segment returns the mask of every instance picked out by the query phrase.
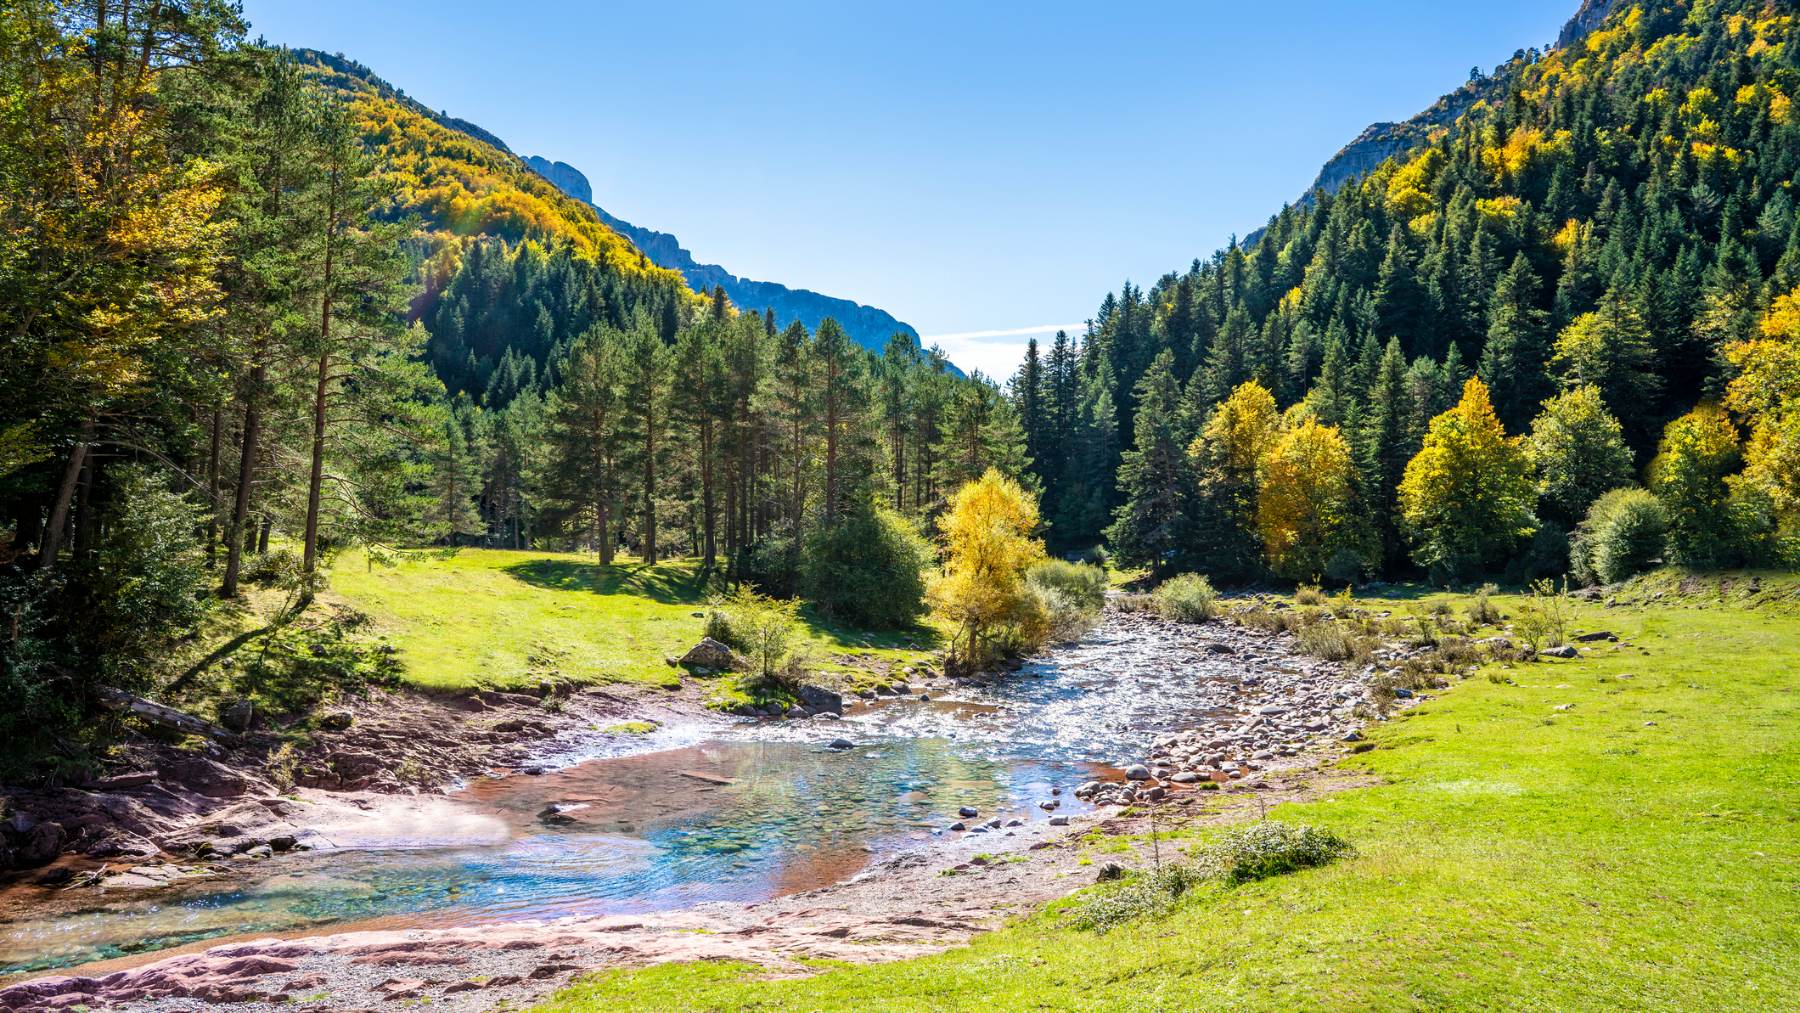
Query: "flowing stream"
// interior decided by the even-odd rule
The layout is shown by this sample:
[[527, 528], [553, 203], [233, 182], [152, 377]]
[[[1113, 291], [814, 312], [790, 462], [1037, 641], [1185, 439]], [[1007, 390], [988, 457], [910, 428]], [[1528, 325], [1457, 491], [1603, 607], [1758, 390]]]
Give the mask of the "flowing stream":
[[[645, 740], [646, 752], [606, 757], [565, 756], [549, 774], [481, 780], [456, 797], [497, 817], [505, 832], [479, 846], [314, 851], [240, 867], [231, 877], [143, 894], [32, 890], [33, 901], [0, 910], [0, 976], [39, 971], [231, 936], [478, 923], [496, 920], [661, 910], [715, 901], [754, 901], [843, 881], [883, 855], [933, 846], [966, 805], [988, 818], [1048, 819], [1036, 803], [1056, 797], [1062, 814], [1082, 811], [1071, 790], [1083, 781], [1113, 776], [1118, 762], [1136, 762], [1159, 734], [1207, 722], [1236, 720], [1239, 676], [1252, 667], [1280, 669], [1286, 659], [1271, 653], [1208, 654], [1207, 641], [1226, 634], [1216, 628], [1165, 625], [1109, 613], [1109, 622], [1078, 644], [1065, 646], [988, 683], [922, 687], [947, 698], [862, 701], [841, 719], [659, 731]], [[550, 803], [573, 805], [570, 824], [546, 825], [538, 814]], [[856, 743], [850, 750], [828, 748], [840, 736]]]

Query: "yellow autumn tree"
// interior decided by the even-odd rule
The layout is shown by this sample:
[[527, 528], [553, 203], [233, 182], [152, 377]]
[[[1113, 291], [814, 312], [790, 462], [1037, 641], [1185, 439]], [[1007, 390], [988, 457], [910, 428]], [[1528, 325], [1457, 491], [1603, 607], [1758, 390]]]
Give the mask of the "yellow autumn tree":
[[1276, 439], [1260, 462], [1256, 525], [1272, 569], [1278, 574], [1298, 581], [1323, 576], [1333, 555], [1345, 545], [1352, 510], [1353, 468], [1350, 450], [1339, 429], [1308, 417]]
[[1756, 339], [1730, 344], [1725, 355], [1739, 371], [1727, 390], [1726, 405], [1750, 427], [1742, 483], [1766, 497], [1787, 530], [1800, 529], [1800, 286], [1776, 298], [1762, 322]]
[[1044, 544], [1033, 535], [1040, 523], [1036, 497], [1013, 480], [990, 468], [981, 478], [963, 486], [950, 499], [947, 510], [938, 521], [944, 544], [944, 568], [929, 590], [935, 611], [954, 628], [949, 653], [953, 665], [975, 668], [1003, 654], [1032, 647], [1031, 636], [1043, 623], [1040, 606], [1024, 579], [1027, 570], [1045, 557]]
[[1247, 488], [1253, 484], [1259, 463], [1266, 452], [1280, 436], [1281, 417], [1271, 392], [1259, 382], [1252, 380], [1239, 385], [1210, 415], [1202, 433], [1189, 448], [1191, 455], [1205, 460], [1228, 480]]
[[1507, 436], [1492, 406], [1487, 387], [1478, 379], [1469, 379], [1457, 406], [1431, 420], [1421, 451], [1407, 464], [1398, 492], [1402, 519], [1412, 540], [1414, 559], [1437, 575], [1469, 575], [1499, 561], [1517, 542], [1535, 530], [1533, 511], [1536, 495], [1529, 455], [1521, 439]]

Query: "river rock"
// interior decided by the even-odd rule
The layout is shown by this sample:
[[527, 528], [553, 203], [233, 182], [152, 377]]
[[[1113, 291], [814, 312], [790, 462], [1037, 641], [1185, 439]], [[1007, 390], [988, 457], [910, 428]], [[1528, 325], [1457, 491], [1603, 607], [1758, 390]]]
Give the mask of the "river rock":
[[979, 815], [979, 811], [975, 807], [967, 806], [963, 806], [958, 809], [959, 816], [966, 818], [974, 818]]
[[1174, 783], [1188, 784], [1197, 782], [1200, 778], [1199, 774], [1193, 771], [1184, 770], [1174, 774], [1170, 779]]
[[814, 713], [841, 713], [843, 709], [843, 699], [841, 694], [821, 686], [810, 684], [802, 684], [796, 692], [801, 704]]
[[1057, 827], [1068, 826], [1071, 818], [1066, 815], [1056, 815], [1049, 818], [1049, 825]]
[[1151, 773], [1147, 766], [1140, 764], [1132, 764], [1125, 769], [1124, 774], [1127, 780], [1138, 781], [1144, 781], [1151, 779]]
[[828, 748], [835, 750], [845, 750], [853, 748], [855, 744], [849, 739], [841, 738], [835, 738], [828, 744]]

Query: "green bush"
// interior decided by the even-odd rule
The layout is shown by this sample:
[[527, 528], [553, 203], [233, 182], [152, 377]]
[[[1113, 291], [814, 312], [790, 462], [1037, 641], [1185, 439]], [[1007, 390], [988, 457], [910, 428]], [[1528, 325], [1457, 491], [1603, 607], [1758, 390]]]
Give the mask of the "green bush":
[[1570, 549], [1571, 570], [1582, 584], [1614, 583], [1650, 569], [1666, 553], [1669, 528], [1667, 511], [1662, 501], [1645, 489], [1620, 487], [1598, 498], [1571, 538]]
[[1079, 640], [1098, 625], [1101, 613], [1099, 609], [1090, 607], [1058, 588], [1029, 583], [1028, 590], [1036, 600], [1039, 627], [1033, 635], [1037, 643], [1067, 643]]
[[1233, 886], [1320, 865], [1354, 853], [1349, 843], [1328, 830], [1307, 826], [1298, 826], [1274, 820], [1265, 820], [1227, 831], [1220, 841], [1200, 852], [1196, 859], [1197, 868], [1205, 876]]
[[1076, 914], [1075, 923], [1077, 927], [1102, 933], [1138, 919], [1166, 912], [1188, 891], [1203, 881], [1203, 876], [1195, 867], [1184, 864], [1172, 864], [1155, 871], [1139, 874], [1110, 889], [1102, 888], [1086, 898]]
[[1199, 622], [1212, 618], [1217, 612], [1217, 595], [1207, 578], [1194, 574], [1182, 574], [1166, 581], [1157, 588], [1153, 594], [1157, 612], [1165, 618], [1185, 622]]
[[796, 681], [797, 659], [794, 652], [801, 641], [798, 600], [772, 598], [746, 588], [740, 588], [731, 594], [713, 600], [707, 621], [706, 633], [745, 655], [751, 663], [750, 676], [765, 686], [784, 685]]
[[849, 511], [832, 525], [816, 530], [808, 540], [801, 567], [801, 591], [824, 615], [867, 629], [901, 629], [911, 626], [925, 613], [925, 570], [931, 560], [931, 548], [911, 522], [892, 510], [869, 503]]
[[1059, 592], [1071, 606], [1098, 611], [1104, 607], [1108, 582], [1105, 570], [1098, 566], [1052, 559], [1037, 564], [1027, 572], [1026, 579], [1034, 586]]

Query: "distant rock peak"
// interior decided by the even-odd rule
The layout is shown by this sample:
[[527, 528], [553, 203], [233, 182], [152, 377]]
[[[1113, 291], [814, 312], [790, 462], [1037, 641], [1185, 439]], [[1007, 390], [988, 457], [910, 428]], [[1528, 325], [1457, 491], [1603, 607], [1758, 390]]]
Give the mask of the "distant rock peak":
[[582, 172], [567, 163], [533, 155], [525, 157], [525, 164], [564, 193], [593, 207], [604, 223], [632, 241], [654, 264], [681, 272], [693, 290], [704, 293], [721, 286], [733, 304], [744, 311], [757, 312], [772, 308], [781, 327], [798, 320], [813, 330], [827, 317], [836, 319], [849, 336], [865, 347], [880, 353], [894, 334], [905, 334], [918, 343], [917, 330], [881, 309], [807, 290], [739, 277], [719, 265], [699, 263], [674, 235], [638, 226], [614, 216], [595, 203], [592, 185]]

